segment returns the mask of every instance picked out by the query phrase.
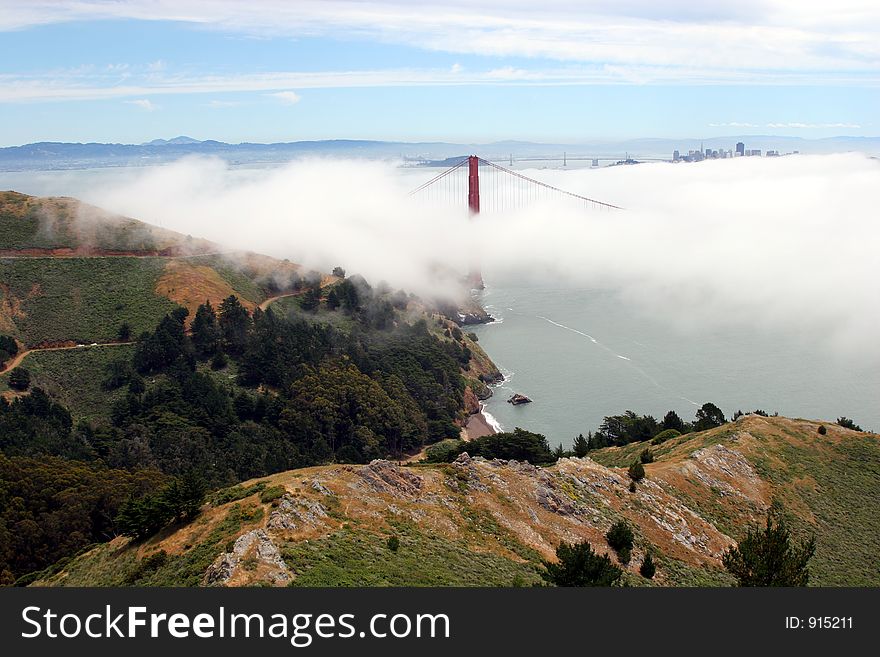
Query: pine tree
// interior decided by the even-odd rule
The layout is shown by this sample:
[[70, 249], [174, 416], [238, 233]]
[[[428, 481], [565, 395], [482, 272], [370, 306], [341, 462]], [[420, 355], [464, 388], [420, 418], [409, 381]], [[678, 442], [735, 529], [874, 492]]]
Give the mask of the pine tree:
[[642, 480], [645, 476], [645, 471], [644, 467], [640, 461], [636, 461], [628, 467], [628, 474], [631, 479], [635, 482]]
[[589, 442], [581, 432], [575, 439], [573, 443], [573, 451], [576, 456], [581, 458], [586, 456], [589, 452], [590, 448]]
[[730, 548], [724, 553], [722, 561], [726, 569], [736, 577], [740, 586], [781, 586], [785, 587], [806, 586], [809, 580], [809, 572], [808, 563], [815, 551], [816, 543], [814, 536], [797, 546], [792, 544], [790, 534], [783, 519], [771, 511], [767, 516], [764, 530], [756, 527], [749, 530], [746, 537], [737, 546]]
[[243, 352], [246, 345], [250, 319], [248, 312], [234, 295], [230, 295], [221, 304], [218, 322], [225, 351], [230, 354], [239, 354]]
[[645, 556], [639, 570], [640, 574], [647, 579], [652, 579], [656, 571], [656, 567], [650, 551]]
[[30, 387], [31, 381], [30, 371], [25, 368], [19, 367], [11, 371], [8, 380], [8, 384], [10, 388], [19, 391], [25, 391]]
[[591, 545], [587, 541], [577, 544], [560, 544], [556, 549], [557, 562], [544, 561], [546, 572], [541, 574], [545, 580], [557, 586], [564, 587], [611, 586], [618, 583], [622, 575], [622, 570], [617, 566], [613, 564], [607, 554], [600, 556], [593, 552]]
[[221, 334], [215, 311], [209, 300], [198, 307], [191, 326], [191, 335], [194, 346], [198, 355], [202, 358], [210, 356], [217, 352], [220, 342]]

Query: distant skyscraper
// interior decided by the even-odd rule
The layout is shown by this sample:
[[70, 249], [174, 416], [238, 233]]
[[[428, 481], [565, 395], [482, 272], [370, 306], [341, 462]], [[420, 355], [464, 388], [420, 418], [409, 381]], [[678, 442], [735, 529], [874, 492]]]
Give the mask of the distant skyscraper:
[[678, 150], [674, 150], [673, 155], [673, 161], [679, 161], [680, 157], [680, 153]]
[[736, 147], [736, 154], [739, 156], [743, 156], [745, 151], [743, 142], [737, 142]]

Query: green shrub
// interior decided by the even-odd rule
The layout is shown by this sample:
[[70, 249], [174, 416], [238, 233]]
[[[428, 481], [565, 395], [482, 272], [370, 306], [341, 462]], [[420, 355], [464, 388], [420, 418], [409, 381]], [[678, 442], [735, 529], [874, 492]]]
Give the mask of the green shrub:
[[647, 579], [652, 579], [656, 571], [656, 567], [653, 560], [652, 556], [649, 551], [645, 556], [639, 570], [640, 574]]
[[635, 493], [637, 489], [635, 481], [631, 481], [629, 486], [629, 490], [631, 493]]
[[8, 384], [10, 388], [19, 391], [26, 391], [30, 386], [31, 380], [30, 371], [22, 367], [18, 367], [11, 372], [8, 379]]
[[631, 479], [636, 482], [642, 480], [645, 476], [645, 471], [644, 467], [640, 461], [636, 461], [628, 467], [628, 474]]
[[631, 561], [631, 549], [626, 547], [625, 547], [616, 552], [619, 560], [621, 564], [626, 565]]
[[426, 451], [426, 458], [428, 462], [435, 463], [449, 462], [453, 460], [462, 452], [465, 441], [458, 439], [445, 439], [428, 447]]
[[211, 368], [216, 371], [223, 369], [228, 366], [228, 359], [226, 355], [222, 352], [217, 352], [213, 357], [211, 361]]
[[399, 538], [395, 535], [393, 535], [388, 538], [387, 543], [387, 548], [393, 552], [397, 552], [400, 546]]
[[649, 449], [644, 449], [640, 454], [640, 462], [644, 464], [648, 463], [652, 463], [654, 461], [654, 457], [653, 452]]
[[858, 425], [854, 423], [854, 421], [844, 416], [837, 418], [837, 424], [842, 427], [848, 429], [861, 432], [862, 428]]
[[557, 586], [565, 587], [612, 586], [618, 583], [622, 575], [622, 570], [617, 566], [613, 564], [607, 554], [600, 556], [592, 551], [590, 543], [585, 541], [578, 544], [560, 544], [556, 551], [558, 562], [552, 562], [544, 561], [545, 572], [541, 576], [547, 581]]
[[674, 429], [667, 429], [662, 431], [653, 437], [650, 443], [654, 445], [658, 445], [668, 440], [678, 437], [682, 435], [678, 430]]
[[518, 427], [514, 431], [484, 436], [460, 445], [457, 452], [448, 452], [446, 462], [454, 461], [458, 454], [466, 451], [470, 456], [481, 456], [487, 459], [497, 459], [527, 461], [533, 464], [542, 464], [555, 462], [556, 458], [551, 451], [545, 436], [524, 430]]
[[266, 487], [266, 482], [257, 482], [249, 486], [236, 485], [218, 491], [211, 496], [211, 504], [216, 507], [227, 503], [236, 501], [263, 491]]
[[478, 342], [478, 338], [477, 334], [473, 332], [469, 332], [468, 334], [467, 332], [467, 336], [471, 341], [475, 342]]
[[817, 430], [820, 435], [826, 435], [827, 431], [826, 427], [824, 425], [820, 425]]
[[606, 534], [606, 539], [610, 547], [619, 553], [623, 549], [632, 550], [634, 539], [634, 534], [625, 521], [620, 520], [613, 524]]
[[264, 489], [260, 495], [260, 501], [265, 504], [270, 503], [282, 497], [286, 492], [286, 488], [281, 485], [276, 485]]

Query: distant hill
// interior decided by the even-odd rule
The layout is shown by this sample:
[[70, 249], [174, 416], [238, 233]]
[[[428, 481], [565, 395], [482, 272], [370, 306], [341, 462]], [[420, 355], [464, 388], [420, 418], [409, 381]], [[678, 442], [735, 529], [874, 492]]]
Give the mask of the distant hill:
[[[551, 467], [539, 468], [525, 463], [463, 458], [451, 464], [401, 467], [383, 460], [363, 466], [332, 465], [280, 473], [219, 492], [195, 522], [136, 545], [123, 537], [97, 547], [48, 574], [36, 584], [73, 586], [166, 585], [527, 585], [541, 581], [537, 571], [541, 558], [551, 558], [559, 541], [589, 540], [598, 552], [611, 552], [603, 536], [612, 523], [623, 518], [636, 530], [633, 558], [625, 567], [629, 584], [645, 585], [637, 570], [646, 551], [651, 550], [658, 565], [654, 585], [728, 585], [732, 581], [720, 565], [720, 556], [776, 500], [783, 504], [798, 537], [815, 531], [819, 544], [811, 568], [813, 585], [880, 586], [880, 523], [875, 496], [880, 480], [880, 437], [826, 424], [827, 434], [818, 434], [819, 422], [752, 415], [709, 431], [682, 436], [655, 448], [656, 461], [646, 465], [647, 476], [633, 494], [624, 466], [648, 444], [603, 450], [585, 459], [563, 459]], [[398, 536], [399, 548], [388, 549], [390, 536]]]
[[188, 155], [217, 156], [236, 164], [276, 163], [309, 156], [403, 160], [415, 164], [441, 165], [448, 158], [474, 153], [490, 159], [504, 160], [510, 157], [529, 160], [548, 158], [561, 160], [564, 152], [573, 161], [577, 158], [598, 158], [615, 161], [627, 155], [636, 159], [671, 158], [673, 150], [684, 152], [701, 148], [733, 149], [737, 141], [744, 141], [748, 149], [775, 150], [782, 152], [824, 153], [858, 151], [880, 156], [880, 137], [834, 137], [814, 140], [768, 135], [732, 135], [727, 137], [668, 139], [592, 140], [569, 143], [538, 143], [519, 141], [504, 141], [476, 144], [437, 142], [408, 142], [347, 139], [234, 144], [213, 140], [198, 140], [184, 136], [168, 139], [157, 139], [141, 144], [43, 142], [0, 148], [0, 170], [17, 171], [153, 165], [172, 161]]

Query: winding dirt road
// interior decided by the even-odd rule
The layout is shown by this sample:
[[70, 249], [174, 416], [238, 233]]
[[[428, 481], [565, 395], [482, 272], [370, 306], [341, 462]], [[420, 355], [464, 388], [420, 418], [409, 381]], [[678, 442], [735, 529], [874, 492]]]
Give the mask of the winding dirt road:
[[135, 344], [134, 342], [110, 342], [108, 343], [80, 344], [67, 346], [53, 347], [37, 347], [19, 352], [13, 359], [7, 362], [3, 369], [0, 369], [0, 375], [4, 374], [18, 367], [29, 354], [37, 352], [70, 350], [130, 345]]

